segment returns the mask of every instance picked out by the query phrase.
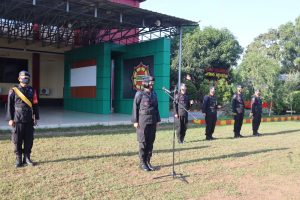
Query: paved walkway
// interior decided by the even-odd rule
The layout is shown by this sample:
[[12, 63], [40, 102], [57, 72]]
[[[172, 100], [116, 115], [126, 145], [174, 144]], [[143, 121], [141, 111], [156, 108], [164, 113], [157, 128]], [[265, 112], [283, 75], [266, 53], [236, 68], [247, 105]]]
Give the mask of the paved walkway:
[[[80, 112], [65, 110], [61, 107], [40, 107], [40, 119], [38, 123], [38, 128], [48, 128], [71, 127], [87, 126], [96, 125], [118, 125], [131, 124], [131, 115], [114, 113], [114, 114], [105, 115], [89, 113]], [[4, 108], [0, 109], [1, 113], [0, 118], [0, 129], [5, 130], [10, 129], [5, 119], [5, 115]], [[170, 118], [163, 118], [161, 122], [173, 122], [172, 113], [170, 113]], [[198, 119], [204, 118], [199, 112], [194, 112], [193, 115]], [[189, 118], [192, 120], [192, 117]]]

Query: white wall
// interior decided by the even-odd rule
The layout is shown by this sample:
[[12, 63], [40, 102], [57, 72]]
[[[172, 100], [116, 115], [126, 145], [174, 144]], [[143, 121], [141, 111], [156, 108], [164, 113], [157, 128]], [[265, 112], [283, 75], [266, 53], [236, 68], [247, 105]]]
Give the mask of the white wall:
[[40, 88], [48, 88], [50, 89], [50, 93], [48, 96], [40, 95], [40, 98], [63, 98], [64, 77], [64, 55], [43, 54], [41, 54], [40, 59]]
[[[47, 96], [40, 95], [40, 98], [63, 98], [64, 76], [64, 55], [60, 55], [40, 53], [40, 88], [49, 88], [51, 93]], [[0, 57], [23, 59], [28, 60], [28, 70], [31, 75], [32, 73], [32, 52], [24, 51], [23, 53], [22, 51], [6, 50], [0, 49]], [[0, 87], [2, 91], [0, 95], [7, 95], [9, 89], [15, 85], [11, 83], [0, 83]], [[32, 85], [32, 82], [29, 84]]]

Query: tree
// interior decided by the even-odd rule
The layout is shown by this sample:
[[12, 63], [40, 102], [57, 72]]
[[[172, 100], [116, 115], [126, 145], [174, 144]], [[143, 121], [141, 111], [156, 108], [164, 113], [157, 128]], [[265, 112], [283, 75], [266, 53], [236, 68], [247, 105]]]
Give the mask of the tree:
[[[197, 29], [190, 33], [185, 34], [183, 38], [182, 65], [182, 74], [183, 76], [187, 74], [191, 75], [193, 83], [199, 91], [201, 88], [201, 86], [204, 79], [204, 70], [207, 68], [221, 68], [230, 69], [230, 67], [236, 65], [239, 58], [243, 50], [233, 35], [227, 29], [223, 29], [219, 30], [211, 27], [208, 27], [203, 30]], [[178, 73], [178, 52], [175, 52], [175, 56], [172, 60], [171, 68], [172, 72], [171, 76], [174, 82], [177, 80], [176, 74]], [[202, 92], [201, 96], [205, 95]]]
[[270, 29], [267, 33], [260, 34], [259, 36], [255, 38], [253, 42], [248, 46], [246, 51], [246, 55], [251, 52], [262, 51], [264, 51], [266, 56], [273, 59], [280, 61], [281, 57], [280, 49], [281, 49], [280, 45], [279, 44], [279, 34], [278, 30], [274, 29]]
[[[252, 89], [252, 91], [255, 89], [260, 89], [265, 99], [269, 102], [273, 102], [275, 91], [276, 93], [276, 84], [279, 80], [278, 79], [280, 70], [280, 66], [277, 60], [270, 58], [265, 51], [252, 50], [254, 51], [248, 52], [244, 57], [242, 62], [238, 68], [238, 72], [242, 80], [247, 87]], [[271, 106], [270, 109], [269, 115], [271, 114], [272, 108]]]
[[291, 71], [300, 71], [300, 20], [300, 16], [295, 20], [295, 24], [294, 25], [291, 21], [279, 27], [279, 34], [280, 44], [282, 51], [282, 57], [281, 61], [283, 69], [283, 72], [288, 73]]
[[295, 21], [295, 23], [289, 22], [278, 27], [278, 29], [271, 29], [266, 33], [261, 34], [257, 37], [254, 40], [247, 48], [246, 54], [253, 51], [264, 51], [267, 56], [276, 60], [281, 64], [281, 73], [288, 73], [291, 71], [300, 71], [300, 42], [299, 44], [300, 38], [300, 15]]
[[232, 92], [232, 87], [230, 83], [229, 85], [226, 79], [220, 79], [219, 81], [218, 79], [217, 86], [217, 91], [216, 95], [217, 93], [218, 102], [223, 105], [224, 104], [229, 103], [231, 102]]
[[294, 106], [297, 102], [294, 102], [294, 100], [297, 94], [296, 92], [299, 86], [300, 82], [300, 72], [298, 71], [296, 72], [291, 72], [288, 74], [287, 75], [283, 85], [284, 89], [283, 88], [284, 92], [283, 99], [285, 104], [286, 102], [286, 105], [289, 105], [290, 111], [293, 112]]

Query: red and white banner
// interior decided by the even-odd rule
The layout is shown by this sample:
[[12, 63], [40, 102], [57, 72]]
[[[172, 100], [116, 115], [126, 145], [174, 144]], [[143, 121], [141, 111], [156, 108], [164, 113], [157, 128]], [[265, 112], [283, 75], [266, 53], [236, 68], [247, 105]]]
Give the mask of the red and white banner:
[[74, 63], [71, 67], [70, 79], [71, 95], [72, 97], [77, 98], [96, 98], [96, 83], [97, 71], [96, 60], [85, 60], [87, 61], [82, 61]]

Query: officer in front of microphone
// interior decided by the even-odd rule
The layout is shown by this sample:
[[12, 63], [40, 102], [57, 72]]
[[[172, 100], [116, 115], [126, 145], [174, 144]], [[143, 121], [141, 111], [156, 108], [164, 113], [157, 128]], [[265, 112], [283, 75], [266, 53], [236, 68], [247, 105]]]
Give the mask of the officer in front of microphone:
[[185, 84], [183, 82], [180, 87], [180, 91], [179, 93], [175, 95], [174, 108], [175, 116], [174, 114], [176, 125], [176, 133], [178, 141], [179, 144], [183, 144], [186, 133], [188, 121], [188, 114], [187, 110], [191, 109], [190, 108], [190, 101], [188, 96], [186, 92], [187, 90], [187, 88]]
[[140, 168], [145, 171], [152, 171], [156, 169], [151, 165], [150, 161], [152, 156], [153, 144], [155, 140], [156, 132], [156, 128], [158, 124], [161, 120], [160, 115], [158, 108], [158, 104], [157, 95], [155, 91], [153, 91], [154, 82], [154, 78], [151, 76], [144, 76], [142, 82], [143, 86], [143, 90], [136, 93], [133, 104], [132, 118], [132, 122], [133, 122], [137, 132], [137, 139], [139, 143], [139, 150]]

